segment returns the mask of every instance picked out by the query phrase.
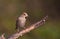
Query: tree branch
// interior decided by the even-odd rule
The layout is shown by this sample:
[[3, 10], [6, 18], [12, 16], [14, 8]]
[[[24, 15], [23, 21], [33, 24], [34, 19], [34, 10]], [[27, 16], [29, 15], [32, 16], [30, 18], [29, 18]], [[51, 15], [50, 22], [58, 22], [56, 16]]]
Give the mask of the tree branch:
[[22, 36], [27, 33], [34, 29], [35, 29], [44, 24], [48, 17], [48, 16], [43, 17], [45, 18], [41, 18], [43, 19], [33, 24], [29, 27], [25, 29], [21, 30], [23, 31], [17, 32], [9, 37], [7, 38], [10, 39], [16, 39], [21, 36]]

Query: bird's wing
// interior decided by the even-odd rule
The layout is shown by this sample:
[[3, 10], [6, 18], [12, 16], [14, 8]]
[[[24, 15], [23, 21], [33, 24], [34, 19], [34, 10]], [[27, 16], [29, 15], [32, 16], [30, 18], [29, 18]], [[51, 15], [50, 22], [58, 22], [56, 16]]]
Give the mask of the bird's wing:
[[16, 19], [16, 28], [17, 30], [19, 25], [18, 24], [18, 19]]

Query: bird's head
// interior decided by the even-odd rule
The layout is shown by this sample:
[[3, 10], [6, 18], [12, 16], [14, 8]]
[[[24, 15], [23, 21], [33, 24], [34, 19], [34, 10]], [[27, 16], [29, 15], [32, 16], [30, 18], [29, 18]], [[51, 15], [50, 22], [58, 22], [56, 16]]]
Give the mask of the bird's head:
[[25, 17], [28, 17], [28, 14], [25, 12], [24, 11], [22, 15]]

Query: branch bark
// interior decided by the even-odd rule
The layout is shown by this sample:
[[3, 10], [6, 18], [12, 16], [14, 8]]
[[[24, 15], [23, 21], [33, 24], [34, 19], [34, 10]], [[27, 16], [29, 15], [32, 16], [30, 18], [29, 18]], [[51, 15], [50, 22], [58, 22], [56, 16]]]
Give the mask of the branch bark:
[[30, 32], [30, 31], [35, 29], [44, 24], [45, 24], [46, 20], [47, 20], [48, 16], [43, 17], [45, 18], [41, 18], [43, 19], [33, 24], [29, 27], [25, 29], [21, 30], [23, 31], [17, 32], [14, 34], [8, 37], [8, 39], [16, 39], [21, 36], [22, 36], [27, 33]]

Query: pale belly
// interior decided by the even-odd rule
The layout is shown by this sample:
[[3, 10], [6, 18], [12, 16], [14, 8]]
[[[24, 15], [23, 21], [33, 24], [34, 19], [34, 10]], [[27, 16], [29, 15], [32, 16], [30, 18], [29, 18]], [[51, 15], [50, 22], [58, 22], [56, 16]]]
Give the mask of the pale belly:
[[19, 19], [19, 23], [20, 27], [24, 27], [25, 25], [26, 19], [24, 17], [23, 19]]

